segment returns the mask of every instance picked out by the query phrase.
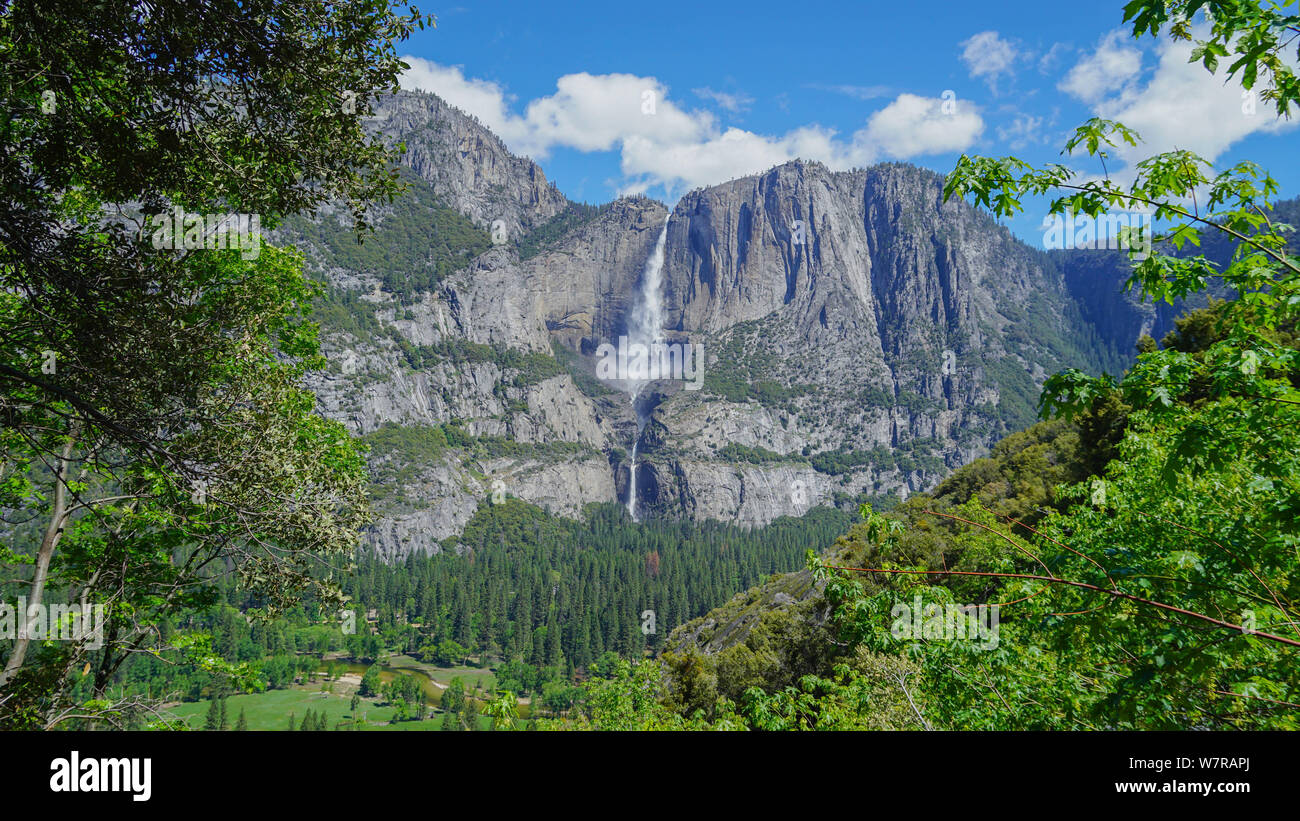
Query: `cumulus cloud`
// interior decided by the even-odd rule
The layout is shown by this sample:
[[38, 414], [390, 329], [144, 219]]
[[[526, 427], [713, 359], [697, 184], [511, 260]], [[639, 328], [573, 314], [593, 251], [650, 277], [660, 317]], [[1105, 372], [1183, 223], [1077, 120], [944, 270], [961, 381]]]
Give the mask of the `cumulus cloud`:
[[971, 77], [984, 80], [993, 88], [1002, 74], [1010, 74], [1013, 66], [1019, 55], [1016, 48], [1012, 42], [1003, 38], [995, 31], [990, 30], [976, 34], [959, 44], [963, 48], [959, 58], [967, 65]]
[[712, 117], [704, 113], [687, 113], [667, 100], [667, 89], [653, 79], [623, 74], [594, 75], [582, 73], [562, 76], [557, 82], [557, 93], [529, 102], [524, 118], [533, 132], [540, 151], [545, 152], [554, 144], [586, 151], [609, 150], [629, 134], [640, 134], [657, 141], [672, 142], [698, 139], [712, 127]]
[[883, 109], [871, 115], [866, 128], [854, 136], [854, 145], [861, 145], [866, 153], [874, 151], [891, 158], [904, 159], [912, 156], [959, 151], [971, 145], [983, 130], [983, 120], [970, 104], [954, 99], [929, 98], [903, 93]]
[[505, 91], [491, 82], [465, 78], [458, 67], [444, 67], [422, 58], [403, 57], [411, 67], [399, 80], [403, 88], [429, 91], [473, 115], [504, 140], [512, 150], [542, 159], [557, 145], [585, 151], [610, 150], [628, 134], [640, 134], [664, 142], [699, 139], [714, 127], [711, 115], [704, 112], [688, 113], [666, 101], [667, 91], [657, 80], [626, 74], [593, 75], [586, 72], [561, 76], [554, 94], [531, 101], [522, 116], [511, 113]]
[[[1235, 143], [1253, 133], [1277, 133], [1296, 125], [1278, 117], [1270, 107], [1258, 104], [1250, 107], [1250, 94], [1235, 80], [1227, 80], [1224, 71], [1212, 75], [1198, 62], [1189, 62], [1192, 44], [1165, 39], [1157, 43], [1155, 69], [1141, 77], [1139, 61], [1108, 37], [1067, 75], [1061, 88], [1088, 103], [1096, 115], [1120, 121], [1140, 134], [1143, 141], [1138, 150], [1125, 147], [1117, 153], [1130, 162], [1153, 153], [1177, 149], [1191, 150], [1213, 161]], [[1104, 67], [1112, 75], [1100, 79], [1093, 74]]]
[[1115, 30], [1104, 36], [1093, 52], [1079, 61], [1058, 84], [1059, 89], [1088, 104], [1095, 104], [1108, 96], [1124, 90], [1137, 78], [1142, 66], [1142, 53], [1127, 37], [1123, 30]]
[[399, 79], [402, 89], [432, 91], [450, 104], [476, 117], [509, 145], [525, 137], [526, 130], [520, 120], [509, 113], [507, 96], [497, 84], [487, 81], [466, 78], [459, 67], [446, 67], [423, 59], [408, 56], [402, 59], [410, 66]]
[[[656, 79], [624, 74], [570, 74], [557, 79], [556, 93], [527, 102], [522, 115], [511, 112], [511, 99], [499, 85], [466, 77], [461, 70], [413, 57], [402, 58], [412, 67], [401, 79], [402, 88], [431, 91], [476, 117], [501, 137], [513, 151], [543, 159], [553, 148], [570, 148], [585, 152], [619, 150], [624, 179], [616, 183], [626, 194], [661, 184], [667, 192], [712, 184], [758, 172], [796, 158], [819, 161], [838, 169], [868, 164], [884, 158], [900, 159], [966, 149], [978, 138], [985, 125], [977, 109], [964, 101], [903, 94], [870, 116], [863, 127], [845, 139], [832, 130], [810, 125], [779, 135], [764, 135], [737, 128], [723, 128], [708, 111], [688, 111], [670, 98], [668, 89]], [[749, 98], [729, 100], [738, 106]], [[711, 98], [727, 109], [722, 99]]]

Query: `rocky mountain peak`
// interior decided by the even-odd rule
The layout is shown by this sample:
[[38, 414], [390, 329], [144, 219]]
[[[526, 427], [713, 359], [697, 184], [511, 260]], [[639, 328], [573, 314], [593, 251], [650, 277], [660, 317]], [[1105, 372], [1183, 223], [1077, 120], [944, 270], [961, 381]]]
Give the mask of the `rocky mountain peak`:
[[[410, 147], [405, 160], [428, 196], [492, 235], [491, 242], [435, 285], [398, 305], [373, 273], [330, 268], [325, 275], [339, 292], [366, 292], [348, 303], [361, 320], [325, 330], [331, 357], [362, 364], [332, 373], [320, 390], [324, 411], [392, 445], [375, 467], [406, 478], [386, 499], [372, 540], [390, 555], [440, 548], [491, 495], [491, 487], [574, 517], [590, 502], [622, 503], [628, 497], [631, 450], [637, 445], [637, 505], [644, 516], [716, 519], [756, 526], [821, 505], [885, 502], [931, 486], [954, 468], [984, 453], [1002, 434], [1032, 422], [1040, 380], [1061, 367], [1121, 367], [1132, 343], [1100, 334], [1079, 291], [1050, 256], [1019, 241], [993, 219], [959, 202], [942, 202], [942, 175], [899, 162], [843, 171], [801, 160], [686, 194], [673, 209], [640, 195], [592, 207], [568, 201], [528, 159], [513, 156], [482, 124], [429, 94], [402, 93], [380, 101], [372, 127]], [[700, 391], [670, 379], [647, 386], [636, 409], [620, 388], [595, 379], [594, 351], [628, 331], [648, 259], [667, 221], [661, 294], [664, 335], [705, 348], [705, 371]], [[422, 448], [420, 435], [393, 432], [445, 426], [456, 446]]]

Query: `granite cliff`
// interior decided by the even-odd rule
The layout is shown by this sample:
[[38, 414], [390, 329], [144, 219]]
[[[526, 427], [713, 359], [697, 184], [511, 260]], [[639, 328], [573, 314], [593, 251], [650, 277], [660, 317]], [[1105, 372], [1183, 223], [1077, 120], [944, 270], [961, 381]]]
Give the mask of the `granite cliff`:
[[[512, 495], [566, 516], [580, 516], [586, 504], [626, 502], [633, 440], [638, 449], [637, 506], [642, 516], [717, 519], [757, 526], [819, 506], [902, 497], [928, 488], [1010, 431], [1029, 424], [1041, 379], [1061, 367], [1116, 370], [1126, 362], [1139, 332], [1162, 333], [1172, 315], [1117, 295], [1125, 273], [1120, 255], [1109, 252], [1048, 253], [1029, 247], [984, 213], [958, 202], [943, 203], [941, 175], [901, 163], [838, 172], [800, 160], [686, 195], [673, 207], [637, 196], [594, 207], [568, 201], [530, 160], [514, 156], [482, 125], [433, 95], [405, 92], [380, 100], [370, 127], [407, 147], [402, 170], [413, 186], [404, 211], [380, 209], [364, 263], [323, 239], [351, 231], [329, 209], [281, 230], [281, 239], [300, 245], [330, 292], [319, 310], [330, 367], [312, 380], [322, 409], [370, 442], [379, 518], [367, 538], [388, 557], [447, 547], [479, 506]], [[703, 390], [687, 390], [680, 379], [652, 382], [633, 405], [627, 393], [595, 377], [598, 347], [627, 333], [645, 264], [667, 220], [661, 300], [664, 340], [705, 346]]]

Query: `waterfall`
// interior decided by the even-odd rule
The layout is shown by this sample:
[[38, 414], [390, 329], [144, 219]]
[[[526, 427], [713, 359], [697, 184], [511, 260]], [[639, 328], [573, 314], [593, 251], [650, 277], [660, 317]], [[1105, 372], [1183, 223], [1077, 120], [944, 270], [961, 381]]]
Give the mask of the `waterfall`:
[[[668, 220], [667, 218], [652, 252], [643, 269], [639, 299], [628, 326], [627, 340], [629, 347], [638, 344], [648, 347], [661, 338], [662, 318], [662, 271], [664, 262]], [[632, 378], [625, 384], [636, 416], [636, 432], [631, 451], [627, 509], [633, 520], [637, 522], [637, 457], [640, 438], [648, 421], [648, 412], [636, 405], [641, 390], [649, 383], [648, 373], [644, 379]]]

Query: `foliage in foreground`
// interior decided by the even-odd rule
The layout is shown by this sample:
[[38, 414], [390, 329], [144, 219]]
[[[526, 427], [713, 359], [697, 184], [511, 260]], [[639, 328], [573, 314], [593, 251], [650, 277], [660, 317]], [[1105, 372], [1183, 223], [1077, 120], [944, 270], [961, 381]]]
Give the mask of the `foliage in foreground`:
[[[0, 93], [5, 113], [0, 132], [0, 506], [12, 549], [0, 550], [0, 564], [15, 568], [3, 593], [20, 588], [30, 605], [84, 601], [104, 608], [103, 647], [89, 641], [41, 642], [19, 631], [0, 670], [0, 727], [53, 728], [72, 718], [121, 728], [153, 708], [147, 698], [118, 703], [108, 689], [125, 659], [169, 648], [194, 665], [242, 682], [248, 671], [212, 655], [209, 636], [185, 632], [163, 636], [166, 614], [211, 600], [206, 582], [217, 573], [235, 573], [271, 612], [311, 592], [338, 597], [337, 586], [316, 571], [325, 560], [349, 553], [367, 516], [363, 460], [345, 429], [314, 414], [314, 397], [299, 386], [306, 370], [321, 367], [314, 324], [305, 320], [314, 292], [297, 255], [267, 246], [258, 230], [325, 201], [342, 200], [364, 231], [369, 203], [394, 197], [402, 188], [390, 171], [394, 152], [361, 126], [376, 93], [393, 89], [403, 66], [394, 45], [426, 22], [416, 10], [400, 15], [378, 0], [339, 4], [280, 2], [54, 2], [6, 2], [0, 10]], [[237, 251], [228, 248], [221, 225], [242, 225]], [[190, 215], [166, 231], [152, 217]]]

